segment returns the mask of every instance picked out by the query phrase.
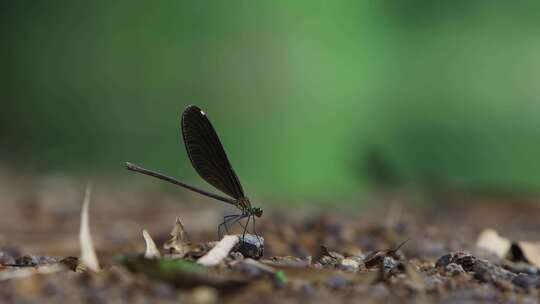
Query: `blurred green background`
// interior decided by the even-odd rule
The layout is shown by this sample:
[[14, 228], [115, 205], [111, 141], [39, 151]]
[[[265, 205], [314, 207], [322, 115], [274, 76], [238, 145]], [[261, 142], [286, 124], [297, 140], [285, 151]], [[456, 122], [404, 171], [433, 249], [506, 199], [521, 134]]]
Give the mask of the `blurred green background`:
[[421, 0], [412, 1], [266, 1], [15, 1], [1, 4], [2, 58], [2, 79], [0, 121], [1, 162], [37, 172], [66, 172], [117, 176], [124, 180], [146, 179], [123, 170], [123, 162], [128, 160], [171, 174], [199, 185], [203, 184], [189, 164], [180, 136], [179, 114], [191, 102], [201, 106], [210, 116], [248, 193], [256, 196], [317, 198], [322, 199], [363, 195], [380, 186], [412, 185], [420, 188], [455, 187], [536, 191], [540, 186], [540, 85], [540, 4], [536, 1], [464, 1], [440, 2]]

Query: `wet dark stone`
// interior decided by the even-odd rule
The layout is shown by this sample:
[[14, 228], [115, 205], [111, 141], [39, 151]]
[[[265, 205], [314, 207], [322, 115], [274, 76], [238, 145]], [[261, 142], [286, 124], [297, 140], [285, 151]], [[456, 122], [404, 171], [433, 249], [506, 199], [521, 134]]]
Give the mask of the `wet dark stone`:
[[455, 264], [457, 263], [451, 263], [447, 265], [446, 264], [445, 271], [448, 273], [453, 276], [465, 274], [465, 272], [461, 265]]
[[474, 256], [468, 253], [462, 252], [454, 252], [456, 253], [451, 253], [441, 256], [436, 262], [435, 266], [438, 268], [444, 268], [451, 263], [454, 263], [461, 266], [465, 271], [472, 271], [476, 262], [478, 259]]
[[240, 237], [240, 241], [235, 247], [232, 251], [237, 251], [241, 253], [244, 257], [258, 259], [262, 257], [264, 252], [264, 238], [249, 234]]
[[453, 254], [446, 254], [442, 256], [436, 261], [435, 266], [437, 268], [443, 268], [450, 264], [452, 260]]
[[457, 252], [452, 259], [452, 262], [457, 264], [461, 266], [465, 271], [473, 271], [475, 265], [478, 259], [469, 253]]

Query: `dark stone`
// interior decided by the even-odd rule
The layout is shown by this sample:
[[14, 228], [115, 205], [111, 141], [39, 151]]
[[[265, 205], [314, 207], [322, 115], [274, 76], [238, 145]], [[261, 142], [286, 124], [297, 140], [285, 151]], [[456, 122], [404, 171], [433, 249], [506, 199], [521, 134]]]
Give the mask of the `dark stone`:
[[249, 234], [244, 235], [240, 237], [240, 242], [233, 249], [233, 251], [237, 251], [241, 253], [244, 257], [258, 259], [262, 257], [264, 252], [264, 238]]
[[442, 256], [436, 261], [435, 266], [437, 268], [445, 268], [449, 263], [450, 265], [453, 255], [454, 254], [446, 254]]
[[467, 253], [460, 252], [456, 253], [452, 259], [452, 262], [457, 264], [461, 266], [466, 271], [473, 271], [474, 266], [477, 261], [476, 257], [468, 253]]

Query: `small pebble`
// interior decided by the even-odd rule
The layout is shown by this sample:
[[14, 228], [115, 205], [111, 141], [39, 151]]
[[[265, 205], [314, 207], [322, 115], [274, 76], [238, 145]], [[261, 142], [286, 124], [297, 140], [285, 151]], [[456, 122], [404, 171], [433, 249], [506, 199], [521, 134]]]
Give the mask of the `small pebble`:
[[39, 261], [39, 260], [36, 256], [32, 255], [25, 255], [15, 259], [15, 264], [17, 264], [19, 266], [34, 266], [38, 265]]
[[240, 235], [240, 241], [235, 247], [232, 251], [237, 251], [241, 253], [245, 257], [257, 259], [263, 256], [264, 250], [264, 238], [262, 237], [249, 234], [243, 235], [245, 236]]
[[453, 255], [451, 254], [446, 254], [442, 256], [436, 261], [435, 266], [437, 268], [443, 268], [447, 266], [447, 265], [451, 263]]
[[340, 264], [340, 269], [347, 271], [353, 272], [358, 270], [360, 263], [357, 261], [353, 259], [349, 258], [346, 258], [342, 260]]
[[465, 272], [461, 265], [459, 265], [455, 263], [451, 263], [447, 265], [446, 264], [445, 270], [447, 273], [453, 276], [465, 274]]

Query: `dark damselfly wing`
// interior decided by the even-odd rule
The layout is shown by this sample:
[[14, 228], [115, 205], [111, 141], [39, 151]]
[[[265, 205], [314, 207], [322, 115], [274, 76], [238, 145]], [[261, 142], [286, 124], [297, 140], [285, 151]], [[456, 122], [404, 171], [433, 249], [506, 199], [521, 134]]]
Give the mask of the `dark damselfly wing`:
[[182, 114], [181, 125], [183, 137], [187, 153], [194, 168], [201, 177], [210, 184], [224, 193], [238, 200], [245, 197], [241, 184], [228, 159], [217, 134], [211, 123], [205, 113], [198, 107], [194, 105], [189, 105]]

